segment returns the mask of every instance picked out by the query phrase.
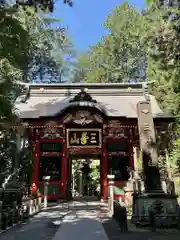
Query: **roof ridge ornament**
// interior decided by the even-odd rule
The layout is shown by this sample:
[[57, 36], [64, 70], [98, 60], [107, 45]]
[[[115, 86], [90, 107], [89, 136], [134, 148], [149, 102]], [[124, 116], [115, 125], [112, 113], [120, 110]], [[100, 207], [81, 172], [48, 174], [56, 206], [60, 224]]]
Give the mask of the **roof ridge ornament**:
[[83, 101], [88, 102], [92, 102], [96, 103], [97, 101], [94, 99], [93, 99], [91, 95], [87, 93], [88, 88], [87, 90], [87, 88], [83, 88], [79, 93], [75, 95], [73, 99], [70, 100], [70, 102], [78, 102]]

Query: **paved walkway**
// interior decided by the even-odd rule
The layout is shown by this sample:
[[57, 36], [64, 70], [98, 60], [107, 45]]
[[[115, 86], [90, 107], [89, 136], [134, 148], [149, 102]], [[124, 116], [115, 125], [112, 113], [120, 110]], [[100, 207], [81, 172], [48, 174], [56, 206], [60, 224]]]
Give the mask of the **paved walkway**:
[[0, 236], [0, 240], [47, 240], [51, 240], [52, 238], [55, 234], [57, 230], [58, 229], [63, 217], [68, 213], [68, 205], [63, 204], [59, 205], [56, 205], [58, 206], [48, 208], [46, 211], [43, 211], [36, 215], [32, 218], [27, 221], [12, 228], [8, 230]]
[[99, 202], [73, 202], [68, 204], [67, 203], [49, 207], [49, 208], [35, 216], [31, 219], [24, 223], [14, 227], [6, 232], [0, 236], [0, 240], [59, 240], [127, 240], [132, 240], [136, 239], [141, 240], [167, 240], [171, 239], [175, 240], [179, 240], [180, 232], [176, 230], [159, 230], [155, 233], [153, 233], [147, 229], [137, 229], [132, 227], [134, 226], [129, 225], [129, 232], [123, 235], [118, 228], [118, 226], [114, 220], [108, 218], [106, 214], [104, 213], [102, 205], [104, 205]]
[[108, 238], [102, 225], [99, 220], [100, 208], [100, 203], [98, 202], [92, 202], [90, 203], [86, 202], [82, 203], [74, 202], [73, 203], [69, 205], [70, 213], [64, 218], [62, 223], [60, 227], [53, 238], [53, 240], [65, 240], [63, 239], [70, 240], [108, 240]]
[[109, 240], [102, 225], [99, 220], [100, 206], [100, 202], [73, 202], [68, 204], [60, 204], [54, 207], [51, 207], [35, 216], [31, 219], [24, 223], [14, 227], [6, 232], [0, 236], [0, 240], [30, 240], [34, 239], [43, 240], [102, 240]]

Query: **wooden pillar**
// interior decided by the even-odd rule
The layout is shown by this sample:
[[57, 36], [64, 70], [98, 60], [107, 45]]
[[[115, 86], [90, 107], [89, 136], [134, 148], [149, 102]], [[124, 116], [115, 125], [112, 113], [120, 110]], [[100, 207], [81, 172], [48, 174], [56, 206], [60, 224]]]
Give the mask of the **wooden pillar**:
[[108, 199], [108, 181], [107, 177], [108, 173], [108, 162], [106, 150], [106, 140], [103, 140], [102, 154], [101, 165], [101, 176], [102, 180], [101, 178], [102, 198], [103, 200]]
[[133, 151], [133, 133], [131, 127], [129, 130], [129, 144], [130, 142], [129, 147], [129, 156], [130, 160], [129, 164], [130, 162], [130, 166], [133, 170], [134, 168], [134, 158], [133, 154], [134, 156]]
[[34, 145], [35, 143], [34, 150], [34, 167], [33, 178], [33, 182], [35, 182], [38, 187], [39, 177], [39, 164], [40, 152], [40, 148], [39, 133], [39, 129], [35, 129], [35, 141]]
[[64, 198], [68, 197], [66, 196], [67, 194], [67, 187], [68, 177], [67, 179], [68, 175], [67, 177], [68, 165], [68, 158], [67, 160], [68, 156], [66, 147], [66, 143], [64, 139], [63, 141], [63, 150], [62, 154], [61, 167], [61, 182], [60, 193], [60, 197], [64, 199]]

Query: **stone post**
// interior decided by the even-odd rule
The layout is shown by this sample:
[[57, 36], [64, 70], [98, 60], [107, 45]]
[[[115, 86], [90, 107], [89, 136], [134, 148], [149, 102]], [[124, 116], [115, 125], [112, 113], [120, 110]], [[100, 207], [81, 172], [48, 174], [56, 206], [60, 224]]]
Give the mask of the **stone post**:
[[80, 182], [79, 187], [79, 191], [81, 197], [83, 194], [83, 182], [82, 173], [80, 170], [79, 177], [79, 184]]
[[44, 208], [47, 208], [47, 204], [48, 202], [47, 198], [48, 192], [48, 184], [50, 183], [46, 182], [44, 184]]
[[161, 183], [162, 189], [166, 194], [167, 192], [167, 186], [166, 181], [163, 180]]
[[137, 161], [138, 161], [137, 158], [137, 147], [133, 146], [133, 151], [134, 165], [134, 170], [137, 171], [138, 170]]
[[107, 176], [109, 181], [108, 183], [109, 185], [109, 210], [110, 216], [113, 216], [114, 214], [114, 177], [116, 176], [112, 175], [109, 175]]
[[3, 221], [2, 214], [2, 205], [3, 201], [0, 201], [0, 229], [2, 229], [2, 219]]
[[75, 174], [73, 170], [72, 179], [72, 196], [74, 199], [75, 195]]
[[151, 105], [149, 101], [142, 101], [144, 102], [139, 102], [138, 101], [137, 106], [138, 124], [140, 140], [140, 146], [142, 153], [146, 152], [150, 157], [151, 158], [149, 164], [149, 165], [153, 166], [157, 166], [158, 162], [157, 149], [156, 145], [156, 141], [154, 125], [151, 108]]
[[151, 105], [149, 101], [142, 101], [144, 102], [139, 102], [138, 101], [137, 106], [138, 124], [140, 140], [140, 146], [143, 158], [143, 169], [145, 177], [145, 189], [148, 193], [149, 192], [155, 191], [162, 192], [161, 184], [160, 179], [160, 174], [158, 166], [158, 159], [156, 142], [155, 131], [152, 113], [151, 109]]
[[51, 176], [45, 176], [44, 175], [43, 180], [45, 180], [44, 185], [44, 208], [47, 208], [48, 198], [47, 200], [48, 194], [48, 188], [50, 177]]

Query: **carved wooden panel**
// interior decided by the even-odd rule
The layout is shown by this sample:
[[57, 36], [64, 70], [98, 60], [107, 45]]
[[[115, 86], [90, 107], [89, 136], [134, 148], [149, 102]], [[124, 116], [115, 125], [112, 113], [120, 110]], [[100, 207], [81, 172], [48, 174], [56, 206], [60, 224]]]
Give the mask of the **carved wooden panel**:
[[120, 121], [112, 120], [113, 121], [109, 121], [106, 127], [106, 131], [105, 135], [108, 137], [119, 138], [121, 138], [125, 136], [125, 132], [124, 129], [121, 124]]
[[82, 126], [95, 122], [99, 123], [103, 123], [103, 119], [100, 115], [96, 113], [97, 114], [93, 114], [89, 111], [85, 110], [86, 111], [81, 110], [80, 111], [76, 111], [71, 114], [67, 114], [64, 118], [63, 121], [65, 124], [69, 122], [73, 122]]
[[141, 150], [149, 153], [151, 157], [152, 162], [152, 165], [157, 165], [157, 161], [158, 161], [156, 145], [155, 131], [153, 119], [152, 115], [150, 102], [146, 101], [142, 102], [139, 102], [137, 105], [138, 125], [140, 141], [140, 144]]
[[102, 150], [99, 148], [88, 148], [84, 147], [86, 148], [69, 148], [68, 151], [70, 154], [80, 154], [78, 155], [82, 154], [82, 155], [86, 154], [89, 155], [87, 154], [92, 155], [98, 155], [102, 154]]
[[50, 121], [46, 123], [44, 127], [44, 128], [41, 129], [40, 136], [41, 139], [52, 139], [63, 138], [64, 136], [63, 132], [63, 128], [61, 127], [59, 127], [58, 122], [54, 121]]

